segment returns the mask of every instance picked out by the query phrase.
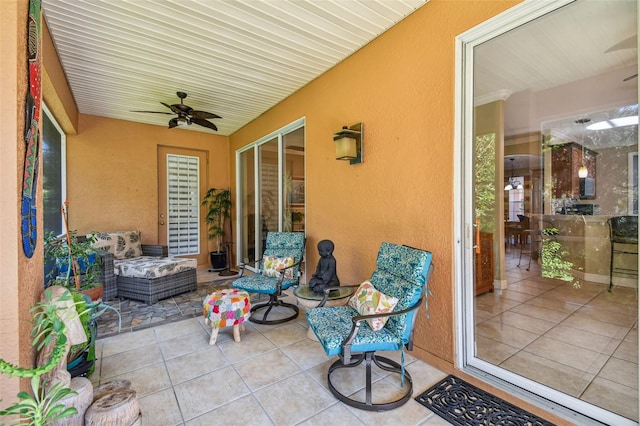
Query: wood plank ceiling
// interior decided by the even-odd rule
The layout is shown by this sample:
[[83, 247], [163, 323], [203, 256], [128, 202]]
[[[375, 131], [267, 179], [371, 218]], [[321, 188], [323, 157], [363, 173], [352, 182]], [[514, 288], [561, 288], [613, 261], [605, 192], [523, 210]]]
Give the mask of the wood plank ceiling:
[[[44, 15], [79, 110], [84, 114], [165, 126], [172, 115], [132, 112], [136, 110], [170, 112], [161, 102], [172, 105], [180, 102], [175, 92], [182, 91], [189, 95], [183, 102], [196, 110], [212, 112], [223, 118], [209, 120], [218, 126], [217, 134], [229, 135], [346, 58], [423, 5], [429, 0], [147, 0], [43, 0]], [[214, 132], [204, 127], [192, 124], [187, 130]]]

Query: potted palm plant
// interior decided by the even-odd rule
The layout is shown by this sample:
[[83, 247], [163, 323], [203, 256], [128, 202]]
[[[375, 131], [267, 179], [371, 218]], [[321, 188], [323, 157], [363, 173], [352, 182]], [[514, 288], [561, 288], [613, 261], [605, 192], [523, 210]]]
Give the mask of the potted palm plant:
[[230, 189], [222, 189], [210, 188], [205, 195], [201, 205], [207, 208], [207, 213], [205, 219], [208, 226], [208, 236], [209, 240], [215, 240], [216, 251], [210, 251], [210, 260], [213, 271], [221, 271], [227, 268], [227, 254], [224, 248], [225, 226], [226, 220], [230, 218], [231, 209], [232, 205]]

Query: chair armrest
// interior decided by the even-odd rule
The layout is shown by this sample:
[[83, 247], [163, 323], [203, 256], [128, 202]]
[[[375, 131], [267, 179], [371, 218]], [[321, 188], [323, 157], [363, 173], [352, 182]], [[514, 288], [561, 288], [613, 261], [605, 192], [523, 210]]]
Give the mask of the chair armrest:
[[242, 263], [238, 265], [239, 271], [238, 278], [242, 277], [247, 266], [245, 263]]
[[389, 317], [403, 315], [411, 312], [419, 308], [423, 301], [424, 295], [421, 295], [420, 299], [411, 307], [399, 311], [367, 315], [359, 315], [352, 318], [352, 322], [353, 322], [351, 330], [349, 334], [341, 344], [343, 348], [343, 357], [346, 363], [350, 363], [350, 347], [358, 332], [362, 321], [369, 319], [385, 317]]
[[[248, 266], [247, 264], [243, 262], [238, 265], [239, 271], [239, 273], [237, 277], [238, 278], [242, 277], [245, 271]], [[262, 271], [262, 260], [254, 262], [259, 265], [255, 272], [256, 274], [260, 274]]]
[[99, 272], [98, 278], [103, 284], [107, 277], [113, 275], [114, 271], [114, 255], [107, 251], [99, 250], [95, 250], [97, 256], [96, 263], [98, 264], [98, 268]]
[[143, 255], [147, 256], [162, 257], [168, 257], [168, 246], [164, 245], [153, 245], [141, 244]]
[[285, 277], [285, 273], [287, 269], [290, 269], [296, 266], [301, 264], [303, 261], [303, 259], [300, 259], [299, 261], [289, 266], [285, 267], [282, 268], [278, 271], [280, 275], [279, 279], [277, 283], [278, 291], [279, 293], [281, 290], [281, 286], [283, 282]]

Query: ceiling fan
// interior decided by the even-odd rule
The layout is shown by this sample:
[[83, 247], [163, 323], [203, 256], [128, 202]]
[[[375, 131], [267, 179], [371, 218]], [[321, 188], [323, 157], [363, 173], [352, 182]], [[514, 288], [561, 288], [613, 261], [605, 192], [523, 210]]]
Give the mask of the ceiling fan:
[[[637, 34], [636, 34], [612, 46], [603, 53], [613, 52], [614, 51], [635, 48], [637, 48]], [[638, 77], [637, 73], [627, 77], [623, 79], [623, 82], [626, 82]]]
[[187, 93], [179, 91], [175, 93], [180, 99], [180, 103], [169, 105], [163, 102], [159, 102], [173, 112], [145, 111], [131, 111], [134, 112], [148, 113], [169, 114], [176, 114], [177, 117], [170, 119], [168, 123], [168, 128], [173, 128], [179, 126], [187, 126], [193, 124], [197, 124], [211, 129], [215, 131], [218, 130], [216, 125], [207, 120], [208, 119], [223, 118], [215, 114], [208, 112], [195, 110], [182, 102], [187, 97]]

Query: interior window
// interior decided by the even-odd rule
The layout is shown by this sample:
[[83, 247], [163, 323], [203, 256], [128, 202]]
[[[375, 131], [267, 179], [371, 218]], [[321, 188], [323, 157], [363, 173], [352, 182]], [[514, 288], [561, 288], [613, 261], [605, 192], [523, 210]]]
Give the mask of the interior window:
[[[43, 203], [42, 207], [43, 215], [43, 229], [45, 234], [51, 232], [60, 236], [64, 231], [61, 209], [66, 198], [66, 136], [45, 104], [43, 102], [42, 128], [42, 167]], [[44, 276], [47, 277], [55, 266], [54, 264], [45, 264]]]
[[62, 234], [63, 230], [63, 220], [61, 214], [61, 208], [65, 200], [66, 194], [66, 137], [48, 109], [45, 105], [43, 117], [42, 146], [42, 156], [43, 176], [42, 175], [43, 193], [44, 231], [50, 231], [58, 235]]

